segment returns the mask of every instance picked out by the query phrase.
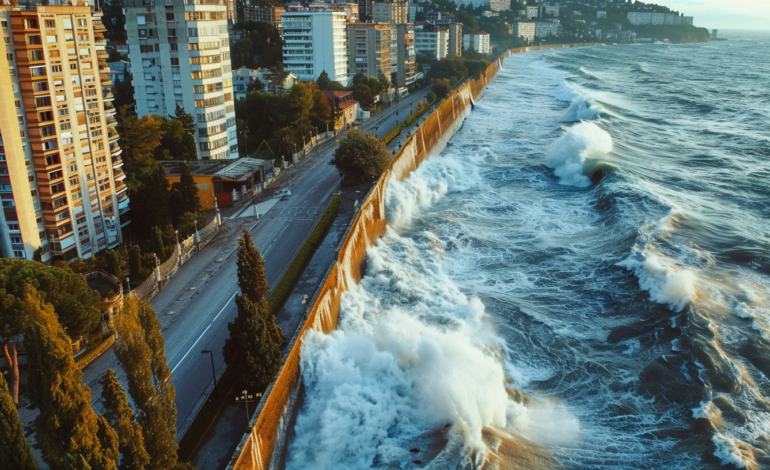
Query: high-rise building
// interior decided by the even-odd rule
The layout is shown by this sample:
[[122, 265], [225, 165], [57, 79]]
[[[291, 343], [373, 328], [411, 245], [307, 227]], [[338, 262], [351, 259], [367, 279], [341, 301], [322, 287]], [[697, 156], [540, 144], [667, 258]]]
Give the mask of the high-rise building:
[[409, 11], [409, 5], [407, 1], [399, 0], [390, 0], [388, 1], [378, 1], [373, 3], [372, 8], [372, 22], [377, 23], [388, 23], [403, 24], [408, 23]]
[[249, 22], [260, 22], [269, 23], [275, 27], [280, 33], [281, 29], [281, 16], [286, 7], [280, 6], [247, 4], [243, 6], [244, 21]]
[[490, 50], [490, 34], [483, 31], [482, 32], [467, 34], [464, 35], [464, 51], [472, 50], [482, 54], [489, 54]]
[[537, 23], [535, 22], [519, 21], [521, 22], [513, 22], [513, 37], [521, 38], [529, 42], [533, 42], [535, 40], [537, 28]]
[[372, 21], [372, 16], [373, 0], [358, 0], [359, 12], [360, 21]]
[[463, 36], [462, 23], [452, 22], [447, 25], [449, 32], [449, 38], [448, 55], [462, 56], [463, 46]]
[[426, 24], [419, 28], [415, 28], [414, 37], [414, 45], [416, 54], [429, 56], [432, 59], [440, 60], [447, 56], [449, 48], [449, 30], [445, 28], [439, 28]]
[[325, 71], [331, 80], [347, 85], [348, 81], [347, 24], [346, 14], [323, 9], [299, 8], [285, 11], [282, 16], [284, 45], [283, 50], [283, 61], [284, 69], [298, 77], [302, 81], [314, 81]]
[[196, 117], [198, 127], [195, 135], [199, 159], [238, 158], [238, 152], [233, 95], [226, 0], [124, 0], [125, 19], [137, 112], [140, 117], [151, 114], [167, 117], [174, 115], [177, 105]]
[[122, 230], [130, 223], [128, 201], [117, 131], [110, 80], [107, 71], [104, 31], [100, 13], [94, 14], [88, 6], [43, 6], [22, 8], [5, 6], [0, 9], [0, 94], [5, 102], [0, 108], [0, 197], [2, 204], [0, 215], [0, 256], [32, 260], [37, 255], [42, 260], [88, 258], [98, 251], [117, 246], [122, 240]]
[[411, 24], [399, 24], [394, 26], [397, 33], [397, 69], [395, 83], [396, 87], [403, 87], [411, 85], [417, 79], [416, 60], [414, 26]]
[[395, 32], [391, 25], [386, 23], [357, 23], [347, 25], [348, 31], [348, 71], [350, 78], [359, 73], [369, 77], [377, 77], [384, 76], [391, 80], [392, 64], [396, 58], [392, 58], [393, 46], [396, 42]]

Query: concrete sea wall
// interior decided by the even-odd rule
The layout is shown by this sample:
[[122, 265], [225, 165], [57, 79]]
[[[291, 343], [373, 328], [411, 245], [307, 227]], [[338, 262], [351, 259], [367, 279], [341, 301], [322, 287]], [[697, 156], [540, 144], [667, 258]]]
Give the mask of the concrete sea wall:
[[384, 173], [362, 204], [342, 244], [336, 261], [328, 271], [324, 283], [311, 301], [304, 323], [291, 340], [289, 353], [276, 379], [266, 392], [250, 423], [250, 432], [244, 435], [228, 467], [235, 470], [280, 470], [284, 463], [289, 429], [296, 415], [301, 389], [300, 356], [303, 336], [309, 328], [326, 333], [336, 330], [341, 296], [354, 283], [358, 283], [362, 277], [367, 248], [386, 232], [385, 193], [391, 178], [404, 179], [431, 155], [439, 153], [461, 125], [464, 118], [471, 112], [474, 102], [480, 100], [487, 85], [493, 79], [506, 58], [518, 53], [556, 48], [568, 48], [586, 46], [590, 44], [570, 44], [568, 45], [534, 46], [509, 50], [491, 64], [481, 76], [464, 81], [425, 121], [407, 140], [394, 159], [389, 170]]

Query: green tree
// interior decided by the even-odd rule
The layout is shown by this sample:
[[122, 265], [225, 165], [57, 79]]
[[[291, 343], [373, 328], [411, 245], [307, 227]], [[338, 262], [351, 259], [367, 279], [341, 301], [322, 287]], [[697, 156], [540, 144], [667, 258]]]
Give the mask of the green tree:
[[129, 249], [129, 272], [130, 278], [134, 279], [134, 281], [138, 281], [142, 278], [141, 273], [142, 269], [141, 264], [141, 248], [137, 245], [131, 245]]
[[223, 350], [224, 361], [237, 372], [239, 383], [250, 391], [260, 392], [266, 389], [279, 369], [281, 362], [281, 347], [285, 342], [285, 337], [282, 331], [275, 323], [274, 316], [270, 314], [266, 307], [266, 302], [263, 306], [240, 295], [236, 295], [236, 304], [238, 313], [234, 321], [228, 323], [229, 336], [226, 340]]
[[312, 106], [310, 110], [309, 117], [311, 124], [318, 130], [325, 129], [325, 125], [332, 123], [332, 112], [328, 100], [323, 92], [317, 88], [315, 83], [309, 82], [306, 84], [302, 84], [310, 91], [312, 98]]
[[153, 251], [160, 260], [161, 262], [165, 260], [165, 247], [163, 239], [163, 234], [162, 230], [158, 227], [152, 227], [152, 243]]
[[435, 94], [439, 99], [447, 98], [451, 94], [452, 88], [449, 80], [445, 79], [438, 79], [434, 80], [431, 88], [431, 92]]
[[175, 111], [173, 118], [181, 122], [183, 126], [187, 133], [194, 137], [196, 129], [196, 122], [194, 117], [189, 113], [185, 111], [184, 107], [177, 105]]
[[243, 234], [240, 239], [236, 265], [237, 265], [238, 285], [243, 296], [255, 303], [262, 305], [269, 294], [269, 288], [264, 269], [264, 261], [254, 244], [250, 233], [247, 229], [242, 229]]
[[165, 168], [161, 164], [156, 164], [154, 169], [148, 180], [145, 184], [142, 194], [144, 198], [143, 204], [145, 211], [141, 213], [142, 217], [150, 226], [165, 227], [171, 222], [170, 209], [169, 183], [166, 176]]
[[120, 452], [122, 457], [119, 469], [124, 470], [144, 470], [150, 462], [150, 458], [145, 449], [143, 432], [140, 424], [134, 420], [135, 414], [129, 402], [125, 391], [119, 382], [114, 369], [109, 369], [99, 381], [102, 386], [101, 400], [105, 410], [103, 415], [118, 435]]
[[119, 115], [121, 127], [123, 133], [121, 143], [130, 163], [143, 163], [153, 158], [156, 149], [161, 143], [163, 135], [162, 125], [164, 120], [158, 116], [150, 115], [138, 118], [132, 109], [132, 105], [124, 105], [119, 110]]
[[378, 178], [390, 166], [391, 158], [384, 143], [371, 134], [355, 129], [349, 133], [347, 137], [341, 140], [330, 164], [335, 165], [344, 176], [346, 185], [353, 185], [372, 182]]
[[[94, 330], [100, 325], [102, 302], [100, 295], [90, 287], [84, 277], [71, 271], [68, 267], [64, 269], [16, 259], [0, 259], [0, 292], [4, 291], [19, 299], [26, 284], [32, 285], [45, 301], [53, 305], [59, 322], [70, 338], [75, 339]], [[12, 314], [4, 309], [0, 313], [0, 324], [14, 325], [6, 334], [22, 325], [7, 316]], [[18, 328], [11, 335], [19, 334]], [[5, 333], [0, 330], [0, 336]]]
[[358, 101], [362, 109], [367, 110], [373, 109], [376, 97], [390, 89], [390, 81], [383, 77], [378, 78], [372, 77], [368, 77], [362, 73], [358, 73], [353, 78], [353, 83], [352, 90], [354, 99]]
[[36, 438], [41, 448], [43, 459], [53, 470], [76, 468], [115, 470], [119, 454], [117, 436], [103, 417], [95, 413], [90, 405], [91, 391], [82, 381], [83, 374], [75, 364], [69, 340], [56, 320], [53, 307], [43, 301], [33, 287], [26, 286], [22, 297], [24, 314], [27, 319], [24, 329], [25, 343], [30, 372], [28, 385], [30, 401], [41, 411], [35, 420]]
[[316, 85], [319, 90], [340, 91], [344, 90], [345, 87], [339, 82], [331, 80], [327, 72], [323, 70], [316, 82]]
[[[125, 297], [122, 314], [116, 318], [118, 338], [115, 347], [115, 353], [127, 376], [128, 389], [136, 408], [138, 421], [142, 428], [146, 450], [151, 459], [146, 468], [150, 470], [171, 470], [177, 463], [176, 430], [175, 426], [176, 412], [174, 405], [175, 391], [171, 383], [171, 373], [165, 365], [165, 352], [154, 348], [163, 347], [162, 338], [156, 316], [150, 305], [133, 297]], [[151, 314], [157, 324], [147, 317]]]
[[14, 295], [8, 293], [4, 288], [0, 288], [0, 346], [2, 346], [4, 356], [7, 362], [10, 372], [8, 378], [11, 396], [14, 403], [18, 404], [19, 388], [19, 371], [18, 354], [15, 345], [10, 343], [10, 339], [21, 332], [24, 320], [22, 316], [19, 301]]
[[253, 51], [254, 45], [251, 38], [242, 38], [235, 43], [233, 49], [234, 51], [232, 68], [236, 69], [242, 66], [253, 67]]
[[192, 213], [188, 212], [182, 215], [179, 219], [176, 227], [179, 232], [180, 242], [195, 233], [195, 222], [197, 222], [197, 226], [203, 228], [207, 223], [204, 215], [199, 212]]
[[197, 149], [194, 136], [186, 130], [184, 124], [180, 119], [162, 119], [161, 130], [163, 134], [160, 145], [156, 148], [155, 157], [158, 160], [176, 159], [187, 160], [193, 160], [197, 158]]
[[200, 211], [200, 202], [198, 194], [198, 187], [190, 170], [189, 165], [185, 163], [182, 167], [180, 174], [180, 181], [174, 184], [175, 189], [179, 192], [179, 197], [180, 207], [176, 209], [182, 213], [189, 212], [196, 212]]
[[269, 80], [270, 84], [270, 88], [272, 88], [274, 94], [281, 94], [285, 92], [285, 83], [290, 73], [284, 69], [282, 62], [277, 62], [274, 66], [267, 68], [270, 72], [271, 76]]
[[118, 249], [106, 251], [105, 256], [107, 263], [107, 271], [120, 279], [122, 277], [123, 269], [123, 261]]
[[6, 381], [0, 377], [0, 468], [18, 470], [38, 470], [38, 465], [33, 456], [31, 447], [24, 434], [17, 410], [9, 391]]
[[448, 56], [432, 64], [432, 65], [428, 73], [429, 78], [436, 79], [455, 77], [459, 80], [464, 79], [469, 73], [461, 57], [453, 56]]

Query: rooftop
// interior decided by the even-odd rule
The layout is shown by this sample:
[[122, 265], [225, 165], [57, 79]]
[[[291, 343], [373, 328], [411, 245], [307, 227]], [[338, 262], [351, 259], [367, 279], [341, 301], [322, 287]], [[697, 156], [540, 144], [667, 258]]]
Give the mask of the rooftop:
[[270, 161], [246, 157], [233, 160], [194, 160], [186, 162], [181, 160], [166, 160], [160, 162], [166, 171], [167, 176], [179, 176], [181, 172], [182, 166], [187, 163], [193, 176], [212, 176], [220, 180], [243, 181], [247, 180], [257, 171], [262, 167], [270, 164]]

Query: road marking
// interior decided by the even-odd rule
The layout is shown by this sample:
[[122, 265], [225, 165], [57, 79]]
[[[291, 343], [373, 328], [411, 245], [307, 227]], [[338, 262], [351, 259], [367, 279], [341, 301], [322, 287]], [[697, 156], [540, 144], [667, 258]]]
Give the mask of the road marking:
[[231, 297], [228, 301], [210, 323], [184, 355], [177, 364], [171, 371], [172, 375], [175, 371], [182, 363], [203, 337], [212, 325], [221, 314], [235, 297], [237, 293], [236, 291]]

